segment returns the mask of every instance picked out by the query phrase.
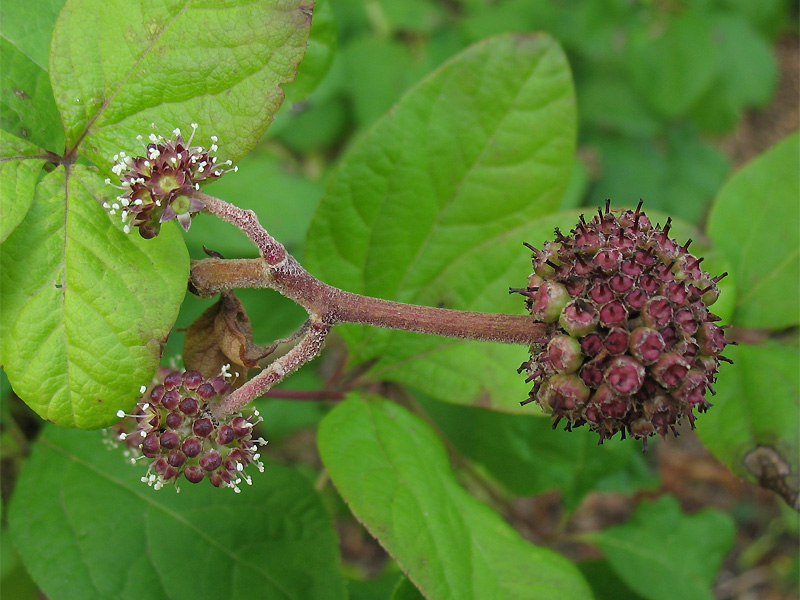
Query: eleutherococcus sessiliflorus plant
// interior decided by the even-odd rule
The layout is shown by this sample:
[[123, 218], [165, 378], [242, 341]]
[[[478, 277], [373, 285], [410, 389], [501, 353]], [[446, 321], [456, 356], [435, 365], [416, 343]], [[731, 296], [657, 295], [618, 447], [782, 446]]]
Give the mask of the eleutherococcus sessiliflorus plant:
[[[486, 38], [436, 67], [457, 48], [434, 37], [385, 28], [379, 13], [392, 3], [368, 3], [383, 42], [421, 49], [439, 44], [432, 72], [368, 129], [352, 130], [351, 91], [387, 89], [369, 73], [343, 78], [346, 132], [327, 111], [341, 94], [329, 86], [300, 103], [324, 69], [318, 36], [303, 64], [312, 4], [301, 0], [183, 3], [66, 0], [47, 45], [24, 29], [19, 40], [4, 17], [4, 78], [9, 98], [0, 129], [0, 360], [2, 395], [4, 533], [19, 550], [22, 564], [49, 598], [282, 597], [337, 600], [359, 595], [346, 542], [359, 521], [387, 552], [385, 572], [404, 573], [426, 598], [590, 598], [589, 573], [558, 554], [581, 562], [586, 538], [573, 550], [583, 510], [603, 501], [638, 509], [625, 528], [602, 527], [589, 543], [608, 556], [595, 572], [607, 584], [613, 571], [642, 596], [705, 597], [732, 545], [735, 515], [714, 510], [717, 493], [682, 505], [706, 510], [686, 514], [667, 490], [671, 481], [692, 486], [707, 465], [699, 441], [738, 474], [761, 482], [791, 502], [793, 483], [781, 459], [793, 456], [788, 358], [794, 315], [778, 299], [792, 297], [787, 269], [797, 245], [781, 226], [793, 220], [796, 196], [780, 196], [795, 160], [784, 147], [754, 168], [742, 193], [719, 191], [724, 177], [689, 132], [650, 128], [671, 167], [651, 178], [661, 160], [636, 148], [636, 163], [605, 148], [586, 176], [587, 120], [616, 137], [631, 111], [596, 103], [573, 75], [555, 35], [531, 32]], [[531, 316], [524, 303], [538, 291], [525, 241], [544, 251], [556, 225], [567, 239], [606, 197], [617, 220], [643, 196], [648, 217], [680, 241], [715, 275], [728, 270], [712, 312], [723, 317], [725, 340], [738, 340], [704, 398], [714, 404], [688, 436], [689, 415], [668, 385], [656, 407], [640, 401], [653, 352], [688, 354], [681, 345], [670, 348], [631, 312], [609, 327], [619, 305], [555, 280], [605, 316], [594, 331], [580, 335], [569, 312], [551, 322]], [[528, 400], [535, 384], [575, 375], [591, 391], [584, 407], [549, 397], [550, 415]], [[652, 35], [693, 27], [672, 10], [662, 29], [643, 19], [638, 45], [625, 48], [638, 58]], [[607, 361], [584, 353], [580, 341], [597, 333], [607, 351], [619, 351], [625, 334], [643, 340]], [[131, 465], [103, 447], [98, 428], [124, 429]], [[580, 377], [591, 362], [617, 389], [613, 404]], [[681, 408], [681, 440], [655, 441]], [[690, 447], [678, 479], [663, 461]], [[312, 38], [323, 30], [327, 1], [316, 1]], [[380, 48], [367, 43], [360, 52], [384, 74]], [[640, 424], [649, 414], [654, 436], [631, 441]], [[230, 442], [240, 411], [252, 432]], [[636, 363], [645, 369], [641, 390], [626, 395], [625, 382], [638, 384]], [[615, 359], [632, 357], [626, 368], [605, 373]], [[598, 411], [596, 431], [577, 423]], [[285, 376], [316, 354], [320, 358], [289, 379]], [[605, 278], [603, 255], [590, 279]], [[556, 510], [530, 512], [528, 500]], [[581, 365], [567, 364], [577, 343]], [[251, 241], [213, 215], [237, 224]], [[772, 249], [785, 239], [786, 257]], [[659, 561], [641, 554], [655, 546]], [[651, 583], [670, 581], [667, 592]]]
[[[176, 217], [187, 230], [192, 217], [204, 210], [237, 226], [259, 247], [261, 272], [250, 285], [274, 288], [306, 307], [310, 318], [293, 349], [236, 390], [219, 375], [205, 383], [197, 371], [172, 372], [139, 403], [138, 428], [140, 452], [152, 461], [144, 480], [158, 488], [183, 476], [193, 484], [208, 479], [213, 485], [238, 488], [242, 468], [259, 457], [249, 435], [223, 435], [237, 431], [249, 434], [253, 425], [238, 412], [321, 351], [327, 333], [338, 323], [351, 322], [442, 335], [531, 345], [531, 359], [519, 367], [533, 384], [527, 403], [535, 401], [553, 420], [553, 426], [566, 419], [566, 430], [586, 424], [600, 435], [599, 443], [618, 434], [642, 440], [646, 452], [648, 436], [677, 434], [676, 427], [685, 418], [694, 428], [695, 414], [709, 409], [706, 393], [711, 392], [727, 341], [716, 316], [707, 309], [720, 296], [716, 284], [725, 274], [713, 277], [700, 268], [702, 260], [688, 251], [691, 240], [682, 245], [668, 236], [672, 224], [653, 225], [638, 204], [635, 210], [611, 210], [610, 201], [588, 222], [583, 216], [568, 236], [556, 229], [554, 238], [540, 250], [532, 247], [533, 269], [526, 287], [510, 289], [525, 296], [531, 316], [463, 312], [404, 304], [351, 294], [327, 285], [310, 275], [258, 222], [256, 215], [199, 191], [207, 168], [213, 177], [222, 175], [205, 149], [184, 142], [177, 128], [171, 141], [155, 136], [146, 147], [147, 156], [126, 157], [114, 167], [121, 180], [124, 222], [133, 216], [143, 238], [156, 237], [160, 223]], [[213, 277], [201, 267], [193, 273], [192, 287], [201, 295], [236, 286], [242, 265], [212, 264]], [[139, 204], [131, 203], [133, 197], [149, 199]]]

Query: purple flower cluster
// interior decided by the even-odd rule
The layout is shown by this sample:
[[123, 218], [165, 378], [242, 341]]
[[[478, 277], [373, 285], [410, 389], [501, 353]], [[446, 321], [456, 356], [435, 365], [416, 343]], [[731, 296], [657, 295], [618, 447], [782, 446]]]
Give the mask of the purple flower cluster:
[[[220, 163], [213, 153], [218, 149], [216, 136], [211, 136], [212, 144], [207, 151], [204, 147], [191, 145], [198, 124], [192, 123], [192, 135], [188, 141], [184, 141], [180, 129], [173, 130], [173, 137], [167, 141], [160, 135], [153, 134], [149, 136], [150, 143], [144, 144], [142, 136], [136, 137], [144, 146], [144, 156], [130, 157], [123, 151], [113, 157], [115, 163], [111, 170], [120, 178], [120, 185], [115, 187], [124, 191], [112, 203], [106, 202], [102, 205], [112, 214], [120, 213], [126, 234], [132, 226], [139, 228], [141, 236], [149, 239], [159, 234], [161, 224], [175, 218], [186, 231], [190, 227], [192, 216], [204, 208], [204, 203], [191, 194], [200, 188], [200, 183], [217, 178], [230, 171], [236, 171], [237, 167], [230, 168], [231, 160]], [[110, 178], [105, 182], [111, 184]]]
[[[137, 410], [131, 417], [136, 419], [136, 430], [118, 435], [135, 454], [134, 462], [143, 457], [150, 459], [148, 474], [141, 479], [158, 490], [168, 483], [176, 483], [181, 476], [192, 483], [199, 483], [205, 479], [217, 487], [230, 487], [239, 493], [242, 481], [251, 485], [250, 477], [244, 474], [244, 468], [253, 463], [262, 472], [263, 464], [259, 461], [258, 446], [266, 443], [262, 438], [254, 439], [252, 434], [253, 428], [261, 419], [256, 410], [249, 418], [237, 413], [222, 421], [216, 420], [209, 407], [231, 392], [231, 386], [225, 379], [226, 373], [207, 380], [197, 371], [171, 371], [164, 377], [163, 382], [153, 387], [147, 399], [142, 398], [137, 405]], [[120, 412], [119, 417], [128, 416]]]
[[694, 408], [702, 414], [711, 406], [705, 397], [707, 390], [714, 394], [713, 385], [727, 341], [718, 317], [707, 309], [720, 295], [716, 283], [724, 276], [712, 277], [700, 268], [702, 260], [688, 252], [689, 242], [681, 246], [668, 236], [671, 223], [654, 227], [640, 209], [612, 213], [608, 204], [589, 223], [582, 219], [568, 237], [556, 229], [556, 240], [546, 243], [541, 250], [531, 247], [534, 271], [524, 289], [512, 290], [524, 294], [533, 318], [551, 325], [548, 341], [532, 346], [530, 360], [519, 367], [533, 384], [529, 399], [522, 403], [537, 402], [552, 418], [554, 427], [564, 418], [568, 429], [586, 424], [600, 435], [600, 442], [618, 433], [645, 440], [656, 432], [663, 437], [685, 417], [694, 427]]

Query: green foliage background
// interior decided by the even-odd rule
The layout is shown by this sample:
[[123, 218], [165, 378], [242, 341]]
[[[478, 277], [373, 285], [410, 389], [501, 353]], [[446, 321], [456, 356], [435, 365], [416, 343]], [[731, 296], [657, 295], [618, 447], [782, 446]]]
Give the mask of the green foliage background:
[[[760, 341], [725, 351], [737, 364], [723, 365], [713, 409], [697, 422], [702, 443], [734, 472], [752, 480], [741, 459], [757, 445], [773, 445], [798, 473], [798, 230], [798, 135], [791, 136], [736, 174], [716, 141], [735, 128], [746, 110], [766, 107], [778, 83], [772, 44], [790, 21], [790, 3], [725, 0], [656, 3], [597, 0], [545, 1], [317, 0], [310, 32], [307, 6], [294, 0], [117, 2], [42, 0], [23, 7], [0, 4], [0, 221], [3, 497], [2, 587], [35, 598], [37, 584], [50, 598], [232, 597], [355, 598], [661, 598], [679, 580], [681, 598], [708, 598], [748, 505], [732, 516], [710, 506], [689, 516], [670, 495], [640, 504], [628, 523], [583, 536], [605, 558], [572, 565], [555, 550], [567, 537], [533, 546], [489, 507], [558, 489], [567, 520], [592, 491], [638, 495], [661, 484], [655, 462], [629, 443], [597, 444], [585, 430], [563, 435], [519, 403], [527, 388], [515, 371], [526, 349], [348, 327], [338, 327], [350, 369], [370, 364], [361, 377], [399, 393], [399, 404], [359, 390], [337, 406], [272, 400], [258, 402], [278, 462], [281, 441], [317, 426], [320, 457], [334, 487], [319, 485], [317, 464], [272, 465], [239, 497], [203, 487], [153, 494], [120, 455], [103, 447], [99, 433], [72, 431], [41, 425], [16, 398], [59, 425], [91, 429], [114, 423], [117, 409], [129, 409], [158, 363], [177, 360], [185, 328], [209, 303], [184, 294], [189, 258], [204, 258], [203, 244], [229, 258], [255, 256], [255, 248], [231, 225], [198, 217], [183, 242], [175, 227], [150, 242], [124, 235], [100, 207], [113, 153], [136, 150], [135, 136], [155, 122], [165, 131], [199, 122], [198, 141], [219, 135], [222, 157], [236, 160], [241, 170], [205, 190], [258, 213], [262, 224], [317, 276], [350, 291], [460, 309], [520, 312], [523, 307], [505, 289], [522, 284], [531, 266], [520, 242], [539, 244], [607, 197], [628, 206], [643, 197], [650, 217], [677, 216], [674, 232], [707, 250], [706, 269], [729, 272], [717, 312], [736, 327], [758, 332]], [[284, 337], [303, 323], [305, 312], [273, 292], [242, 290], [258, 342]], [[353, 517], [392, 555], [381, 576], [369, 582], [355, 565], [341, 564], [334, 526]], [[320, 360], [286, 382], [288, 388], [319, 389], [331, 365]], [[797, 530], [797, 515], [783, 515], [769, 524], [773, 536]], [[45, 164], [46, 151], [70, 158], [69, 164]], [[783, 251], [764, 253], [778, 239]], [[797, 571], [783, 574], [791, 588]]]

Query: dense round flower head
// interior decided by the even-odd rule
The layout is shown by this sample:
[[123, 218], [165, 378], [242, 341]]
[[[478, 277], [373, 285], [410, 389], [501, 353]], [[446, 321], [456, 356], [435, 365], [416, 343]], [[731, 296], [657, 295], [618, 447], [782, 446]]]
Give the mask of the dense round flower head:
[[556, 239], [537, 249], [531, 246], [534, 271], [526, 288], [511, 290], [527, 296], [526, 304], [534, 318], [549, 325], [548, 336], [531, 347], [531, 358], [519, 368], [533, 385], [525, 404], [536, 401], [552, 418], [554, 427], [563, 419], [567, 430], [586, 424], [600, 435], [600, 443], [620, 432], [642, 440], [646, 451], [648, 436], [676, 434], [676, 427], [685, 417], [694, 428], [694, 410], [703, 413], [711, 406], [705, 396], [713, 387], [725, 345], [730, 344], [718, 322], [719, 318], [707, 309], [720, 295], [716, 284], [725, 274], [713, 277], [699, 267], [702, 261], [688, 251], [691, 240], [682, 246], [669, 237], [670, 220], [663, 227], [652, 225], [639, 204], [635, 210], [611, 211], [608, 203], [589, 223], [583, 218], [569, 236], [555, 229]]
[[[204, 208], [203, 202], [191, 195], [202, 182], [215, 179], [230, 171], [236, 171], [238, 167], [231, 168], [231, 160], [218, 164], [218, 157], [213, 154], [218, 149], [216, 136], [211, 136], [212, 144], [208, 149], [191, 145], [198, 124], [192, 123], [192, 136], [185, 142], [179, 128], [173, 129], [173, 138], [167, 139], [154, 133], [149, 135], [149, 143], [145, 144], [141, 135], [136, 137], [144, 146], [144, 155], [131, 158], [123, 151], [113, 157], [115, 163], [111, 170], [120, 178], [120, 185], [115, 187], [124, 191], [113, 203], [106, 202], [102, 205], [112, 214], [120, 213], [126, 234], [132, 226], [138, 228], [143, 238], [152, 238], [158, 234], [162, 223], [175, 218], [186, 231], [190, 227], [192, 216]], [[111, 184], [110, 178], [105, 182]]]
[[231, 385], [225, 380], [229, 376], [224, 368], [220, 375], [208, 380], [196, 371], [171, 371], [139, 401], [133, 415], [117, 414], [121, 417], [131, 416], [137, 423], [133, 431], [119, 434], [117, 439], [124, 441], [134, 456], [131, 460], [135, 462], [143, 458], [150, 460], [148, 471], [142, 480], [158, 490], [168, 483], [178, 483], [182, 476], [191, 483], [198, 483], [206, 479], [215, 487], [231, 487], [238, 493], [240, 482], [251, 484], [251, 479], [243, 470], [252, 463], [263, 473], [264, 466], [259, 460], [258, 447], [267, 443], [262, 438], [253, 439], [253, 427], [262, 420], [256, 410], [247, 416], [237, 412], [220, 421], [213, 416], [210, 408], [231, 392]]

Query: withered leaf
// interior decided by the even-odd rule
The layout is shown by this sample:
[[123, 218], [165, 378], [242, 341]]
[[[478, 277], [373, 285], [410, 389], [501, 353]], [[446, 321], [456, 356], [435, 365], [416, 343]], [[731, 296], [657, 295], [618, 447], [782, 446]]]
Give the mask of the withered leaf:
[[235, 389], [246, 381], [248, 368], [258, 367], [258, 361], [268, 355], [274, 350], [274, 346], [265, 348], [252, 343], [252, 325], [241, 302], [232, 291], [222, 293], [219, 301], [210, 307], [187, 328], [184, 344], [184, 363], [187, 370], [197, 370], [207, 378], [218, 375], [222, 367], [227, 364], [231, 364], [231, 372], [240, 374], [230, 382]]

